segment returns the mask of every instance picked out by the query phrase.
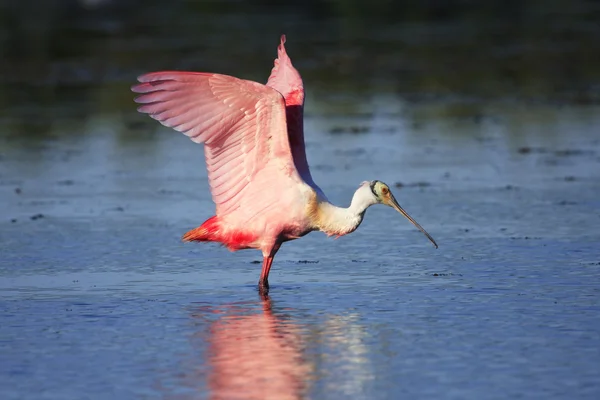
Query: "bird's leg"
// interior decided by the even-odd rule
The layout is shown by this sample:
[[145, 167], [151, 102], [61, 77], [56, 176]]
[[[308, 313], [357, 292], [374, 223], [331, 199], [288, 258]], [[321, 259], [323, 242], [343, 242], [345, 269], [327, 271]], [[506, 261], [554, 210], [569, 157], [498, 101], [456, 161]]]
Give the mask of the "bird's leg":
[[263, 258], [262, 270], [258, 284], [260, 292], [266, 294], [268, 293], [269, 286], [268, 281], [268, 277], [271, 266], [273, 261], [273, 257], [269, 255], [269, 256]]
[[280, 243], [274, 245], [270, 252], [266, 255], [263, 254], [263, 261], [261, 275], [258, 283], [259, 291], [262, 295], [267, 295], [269, 288], [268, 277], [274, 257], [281, 245]]

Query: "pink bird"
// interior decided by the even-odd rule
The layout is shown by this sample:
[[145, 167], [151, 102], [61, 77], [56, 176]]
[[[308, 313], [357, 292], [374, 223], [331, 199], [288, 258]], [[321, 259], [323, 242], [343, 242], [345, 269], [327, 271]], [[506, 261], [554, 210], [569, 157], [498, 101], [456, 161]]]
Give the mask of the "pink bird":
[[376, 204], [384, 204], [398, 211], [427, 236], [437, 249], [437, 243], [421, 226], [402, 209], [386, 184], [377, 180], [362, 182], [356, 191], [348, 208], [338, 207], [330, 203], [324, 193], [314, 182], [310, 173], [305, 152], [303, 123], [304, 88], [300, 75], [293, 65], [285, 50], [285, 35], [282, 35], [278, 55], [266, 85], [216, 73], [166, 71], [145, 74], [137, 78], [140, 83], [132, 86], [132, 91], [141, 94], [134, 100], [140, 104], [138, 111], [147, 114], [165, 125], [185, 134], [194, 142], [204, 144], [209, 183], [213, 201], [216, 205], [216, 214], [183, 236], [183, 241], [219, 242], [233, 251], [244, 249], [260, 249], [263, 255], [262, 269], [259, 281], [259, 291], [268, 293], [268, 277], [274, 257], [284, 242], [299, 238], [313, 231], [321, 231], [330, 236], [342, 236], [355, 231], [362, 221], [367, 208]]

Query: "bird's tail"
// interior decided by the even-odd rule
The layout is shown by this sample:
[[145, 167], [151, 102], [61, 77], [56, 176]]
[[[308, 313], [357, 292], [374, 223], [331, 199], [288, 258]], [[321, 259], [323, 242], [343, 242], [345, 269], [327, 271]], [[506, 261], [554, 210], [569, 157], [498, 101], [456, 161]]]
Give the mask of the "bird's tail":
[[228, 229], [217, 216], [212, 216], [200, 226], [187, 232], [181, 239], [186, 242], [194, 241], [203, 242], [218, 242], [222, 244], [232, 251], [250, 248], [256, 248], [255, 244], [258, 238], [255, 234], [244, 230], [234, 229]]
[[219, 241], [220, 237], [219, 232], [220, 228], [220, 224], [217, 216], [212, 216], [207, 220], [200, 226], [185, 233], [182, 238], [183, 242], [198, 241]]

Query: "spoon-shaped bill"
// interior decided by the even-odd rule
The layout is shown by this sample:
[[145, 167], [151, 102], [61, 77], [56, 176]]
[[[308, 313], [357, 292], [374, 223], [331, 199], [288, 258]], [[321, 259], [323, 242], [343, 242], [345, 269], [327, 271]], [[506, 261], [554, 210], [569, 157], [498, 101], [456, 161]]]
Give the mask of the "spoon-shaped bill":
[[405, 217], [416, 227], [430, 240], [437, 250], [438, 246], [434, 239], [427, 233], [423, 227], [419, 224], [400, 206], [393, 195], [390, 194], [389, 201], [388, 205], [395, 209]]

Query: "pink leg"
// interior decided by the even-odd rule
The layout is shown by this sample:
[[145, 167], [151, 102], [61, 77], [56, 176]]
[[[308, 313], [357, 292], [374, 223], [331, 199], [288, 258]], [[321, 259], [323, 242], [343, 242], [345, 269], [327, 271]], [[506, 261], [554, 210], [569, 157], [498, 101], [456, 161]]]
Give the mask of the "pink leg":
[[282, 244], [276, 244], [271, 250], [268, 256], [263, 256], [263, 261], [261, 275], [258, 283], [260, 292], [266, 294], [268, 293], [269, 286], [268, 279], [269, 274], [274, 257]]

